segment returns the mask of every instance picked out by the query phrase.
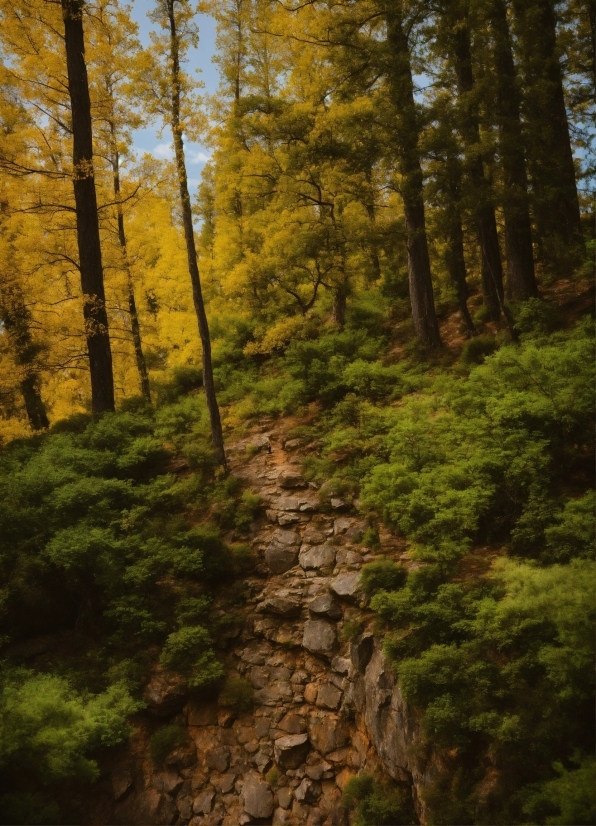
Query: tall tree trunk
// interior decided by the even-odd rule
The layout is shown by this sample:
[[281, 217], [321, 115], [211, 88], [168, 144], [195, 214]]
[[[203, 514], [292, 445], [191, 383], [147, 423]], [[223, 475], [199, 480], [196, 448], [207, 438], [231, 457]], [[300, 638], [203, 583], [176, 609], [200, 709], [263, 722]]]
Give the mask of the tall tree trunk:
[[0, 320], [13, 346], [15, 361], [21, 373], [19, 385], [26, 412], [31, 428], [36, 431], [47, 428], [49, 424], [45, 406], [41, 396], [37, 361], [37, 357], [41, 348], [34, 342], [31, 332], [31, 315], [26, 305], [22, 294], [19, 288], [14, 284], [4, 290], [0, 300]]
[[520, 102], [507, 17], [507, 10], [504, 0], [492, 0], [490, 14], [495, 44], [494, 48], [497, 89], [497, 111], [499, 130], [499, 148], [503, 170], [505, 193], [503, 205], [505, 220], [505, 241], [508, 276], [508, 293], [513, 300], [525, 300], [538, 294], [534, 268], [531, 226], [528, 195], [528, 187], [522, 128], [520, 118]]
[[93, 165], [91, 107], [84, 51], [84, 38], [82, 12], [83, 0], [61, 0], [65, 32], [65, 44], [69, 92], [71, 104], [73, 141], [73, 184], [75, 201], [80, 274], [84, 305], [83, 309], [90, 370], [93, 413], [115, 410], [112, 362], [105, 298], [97, 205]]
[[401, 177], [401, 194], [403, 199], [407, 239], [409, 290], [414, 326], [418, 337], [432, 349], [442, 346], [435, 308], [426, 230], [423, 191], [423, 175], [420, 161], [419, 136], [420, 130], [414, 97], [409, 48], [398, 3], [388, 2], [385, 6], [387, 25], [387, 77], [393, 106], [395, 110], [394, 129], [399, 170]]
[[478, 107], [474, 97], [474, 76], [472, 66], [469, 29], [466, 14], [454, 19], [447, 13], [446, 25], [454, 29], [451, 40], [453, 52], [451, 56], [454, 65], [460, 102], [459, 112], [460, 128], [466, 151], [465, 167], [473, 191], [474, 201], [474, 216], [481, 253], [481, 273], [484, 298], [491, 319], [498, 320], [501, 315], [503, 292], [503, 276], [494, 206], [492, 200], [489, 182], [485, 175], [481, 153], [479, 118]]
[[521, 67], [524, 75], [524, 111], [527, 119], [528, 163], [533, 189], [533, 201], [540, 258], [546, 266], [555, 271], [560, 271], [562, 267], [578, 264], [583, 250], [583, 238], [572, 151], [563, 88], [563, 80], [557, 45], [556, 18], [553, 0], [513, 0], [513, 4]]
[[471, 317], [467, 303], [469, 292], [467, 282], [463, 240], [463, 232], [461, 218], [458, 210], [453, 209], [448, 216], [448, 234], [445, 261], [450, 277], [456, 291], [459, 312], [468, 337], [477, 335], [477, 331]]
[[[118, 236], [127, 279], [127, 285], [129, 312], [135, 357], [139, 376], [142, 395], [151, 403], [150, 385], [147, 367], [142, 345], [142, 341], [136, 305], [132, 275], [129, 262], [123, 214], [120, 196], [119, 155], [118, 150], [113, 150], [113, 185], [115, 197], [117, 204], [117, 214]], [[115, 126], [110, 122], [110, 129], [115, 141]]]
[[202, 346], [203, 382], [210, 419], [212, 440], [217, 460], [224, 468], [227, 466], [219, 410], [216, 397], [213, 374], [209, 328], [202, 294], [195, 242], [190, 199], [188, 187], [182, 131], [180, 120], [180, 73], [179, 48], [174, 7], [174, 0], [166, 0], [167, 13], [170, 26], [171, 94], [171, 123], [179, 185], [182, 215], [187, 254], [188, 266], [192, 287], [193, 299]]

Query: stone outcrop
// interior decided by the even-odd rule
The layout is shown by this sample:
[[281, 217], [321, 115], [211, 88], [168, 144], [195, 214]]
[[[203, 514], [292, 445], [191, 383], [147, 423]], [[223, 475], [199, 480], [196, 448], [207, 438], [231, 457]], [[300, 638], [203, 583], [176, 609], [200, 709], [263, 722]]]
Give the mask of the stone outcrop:
[[[373, 631], [373, 616], [368, 611], [358, 583], [362, 566], [378, 557], [360, 544], [365, 526], [346, 501], [327, 500], [308, 486], [273, 432], [249, 439], [229, 451], [231, 468], [266, 504], [266, 513], [251, 527], [250, 540], [255, 558], [255, 570], [244, 580], [246, 599], [242, 632], [224, 641], [220, 653], [229, 677], [245, 681], [255, 695], [252, 711], [218, 706], [217, 700], [188, 699], [186, 684], [178, 676], [156, 668], [144, 694], [149, 708], [127, 752], [112, 769], [110, 791], [114, 823], [192, 826], [234, 826], [256, 822], [289, 826], [348, 826], [341, 804], [342, 791], [350, 777], [361, 771], [385, 772], [397, 781], [409, 785], [421, 823], [426, 818], [420, 790], [435, 778], [439, 767], [436, 757], [421, 755], [419, 722], [415, 713], [407, 706]], [[159, 767], [149, 757], [149, 735], [164, 722], [178, 722], [188, 741], [176, 747]], [[343, 639], [344, 622], [356, 620], [363, 624], [363, 631], [356, 639]]]

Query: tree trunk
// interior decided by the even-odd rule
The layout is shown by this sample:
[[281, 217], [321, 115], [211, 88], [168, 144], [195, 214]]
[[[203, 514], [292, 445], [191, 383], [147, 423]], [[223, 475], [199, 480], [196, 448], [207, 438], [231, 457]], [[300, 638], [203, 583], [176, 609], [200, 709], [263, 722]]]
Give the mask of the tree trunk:
[[387, 77], [393, 105], [395, 110], [395, 136], [399, 170], [401, 177], [401, 194], [403, 198], [407, 239], [409, 290], [414, 326], [418, 337], [432, 349], [442, 347], [435, 307], [425, 223], [425, 215], [423, 195], [423, 179], [418, 142], [420, 130], [414, 98], [412, 76], [408, 43], [398, 5], [388, 2], [386, 6], [387, 32]]
[[[120, 198], [119, 155], [115, 150], [113, 156], [113, 185], [117, 209], [118, 236], [127, 278], [127, 285], [129, 312], [135, 357], [139, 376], [142, 395], [151, 403], [150, 386], [148, 372], [144, 355], [134, 292], [134, 287], [128, 258], [127, 243], [124, 224], [124, 220]], [[114, 138], [114, 125], [110, 124], [111, 134]]]
[[71, 103], [73, 143], [73, 183], [75, 202], [80, 274], [84, 305], [83, 309], [90, 370], [93, 413], [115, 410], [112, 362], [105, 298], [96, 193], [93, 166], [91, 107], [84, 52], [84, 39], [82, 13], [83, 0], [61, 0], [65, 32], [65, 44], [69, 91]]
[[332, 312], [334, 322], [340, 329], [340, 330], [344, 328], [345, 324], [347, 300], [347, 292], [344, 286], [341, 285], [335, 288], [333, 295]]
[[460, 106], [459, 116], [460, 128], [466, 151], [465, 167], [472, 188], [474, 200], [474, 216], [481, 254], [481, 271], [483, 294], [490, 318], [497, 321], [500, 317], [503, 293], [503, 276], [494, 206], [491, 199], [490, 185], [485, 175], [481, 152], [478, 106], [473, 98], [474, 78], [472, 67], [469, 31], [466, 16], [453, 20], [447, 15], [446, 24], [455, 29], [452, 39], [453, 52], [452, 57], [456, 74]]
[[520, 61], [524, 75], [524, 109], [527, 121], [528, 163], [533, 189], [533, 200], [537, 240], [541, 261], [552, 270], [558, 272], [564, 267], [573, 266], [579, 262], [583, 249], [583, 237], [572, 153], [564, 95], [562, 73], [558, 54], [554, 0], [513, 0]]
[[40, 392], [40, 383], [36, 361], [41, 347], [33, 341], [30, 327], [31, 316], [18, 286], [14, 285], [3, 292], [0, 310], [0, 320], [13, 346], [15, 361], [21, 373], [21, 379], [19, 385], [29, 423], [33, 430], [38, 431], [48, 427], [49, 423], [45, 407]]
[[449, 227], [448, 231], [447, 248], [445, 258], [447, 268], [452, 282], [456, 290], [458, 309], [468, 337], [477, 335], [477, 331], [471, 317], [467, 304], [469, 292], [467, 283], [463, 241], [463, 230], [459, 211], [454, 211], [448, 217]]
[[520, 116], [520, 103], [505, 4], [504, 0], [492, 0], [490, 12], [495, 44], [494, 48], [497, 89], [497, 113], [499, 129], [499, 148], [503, 170], [505, 193], [503, 205], [505, 218], [505, 241], [508, 276], [508, 293], [513, 300], [526, 300], [537, 295], [537, 286], [535, 278], [524, 144]]
[[216, 397], [213, 374], [209, 328], [202, 294], [195, 242], [190, 199], [188, 187], [182, 131], [180, 120], [180, 68], [178, 39], [174, 7], [174, 0], [166, 0], [166, 4], [170, 28], [171, 92], [171, 123], [179, 185], [184, 232], [187, 251], [188, 266], [192, 287], [193, 299], [202, 346], [203, 382], [210, 419], [212, 440], [217, 460], [220, 465], [227, 467], [220, 416]]

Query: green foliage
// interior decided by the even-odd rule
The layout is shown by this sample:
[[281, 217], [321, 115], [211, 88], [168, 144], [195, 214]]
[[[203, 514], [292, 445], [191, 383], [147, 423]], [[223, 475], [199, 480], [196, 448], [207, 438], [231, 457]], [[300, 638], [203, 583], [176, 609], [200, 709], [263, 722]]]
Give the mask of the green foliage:
[[202, 386], [202, 368], [189, 365], [178, 367], [172, 370], [169, 382], [156, 385], [158, 401], [161, 404], [173, 403], [176, 399]]
[[355, 639], [362, 634], [364, 628], [364, 624], [362, 620], [348, 620], [343, 623], [341, 631], [341, 637], [343, 641], [350, 641]]
[[211, 647], [211, 635], [206, 627], [199, 625], [193, 626], [184, 626], [169, 635], [160, 656], [160, 661], [164, 666], [174, 668], [187, 675], [189, 685], [194, 688], [203, 688], [216, 682], [223, 674], [224, 670], [223, 666], [216, 658]]
[[250, 683], [243, 679], [239, 678], [228, 678], [225, 682], [219, 696], [219, 701], [221, 705], [233, 708], [239, 711], [250, 711], [254, 704], [254, 692]]
[[558, 329], [561, 325], [561, 318], [558, 309], [553, 305], [539, 298], [531, 298], [526, 301], [518, 305], [515, 310], [515, 326], [519, 333], [526, 336], [543, 336], [551, 333]]
[[407, 577], [407, 570], [402, 566], [397, 564], [391, 560], [385, 559], [370, 563], [364, 566], [361, 572], [360, 581], [361, 587], [365, 594], [371, 596], [381, 590], [388, 591], [394, 591], [399, 589], [405, 584]]
[[279, 779], [279, 770], [274, 766], [269, 770], [265, 776], [266, 779], [272, 788], [275, 788]]
[[262, 506], [261, 498], [258, 494], [254, 494], [250, 491], [244, 491], [241, 496], [236, 508], [234, 519], [234, 523], [235, 527], [242, 531], [246, 531], [255, 520]]
[[475, 336], [466, 342], [462, 350], [461, 359], [464, 364], [480, 364], [484, 361], [486, 357], [494, 353], [497, 348], [497, 343], [494, 337], [486, 336]]
[[344, 789], [342, 800], [342, 805], [349, 811], [353, 812], [353, 826], [397, 826], [416, 823], [416, 818], [414, 814], [411, 799], [408, 791], [396, 785], [392, 786], [378, 782], [372, 775], [364, 773], [358, 776], [354, 776], [349, 779]]
[[163, 725], [153, 733], [150, 740], [150, 750], [151, 756], [155, 764], [159, 766], [163, 764], [168, 755], [176, 748], [184, 743], [186, 738], [182, 729], [176, 724]]
[[554, 763], [554, 768], [558, 776], [544, 783], [531, 792], [523, 808], [524, 813], [531, 818], [532, 822], [542, 822], [559, 826], [570, 824], [581, 826], [589, 826], [596, 821], [596, 800], [594, 791], [596, 787], [596, 759], [591, 755], [580, 761], [570, 761], [576, 765], [568, 771], [561, 763]]

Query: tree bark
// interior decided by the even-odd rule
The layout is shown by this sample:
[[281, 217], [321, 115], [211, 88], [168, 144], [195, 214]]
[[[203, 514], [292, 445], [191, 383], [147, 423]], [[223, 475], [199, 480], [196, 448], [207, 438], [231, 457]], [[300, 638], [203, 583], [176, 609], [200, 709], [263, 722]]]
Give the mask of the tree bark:
[[506, 6], [504, 0], [492, 0], [490, 13], [495, 45], [494, 50], [497, 90], [497, 112], [499, 131], [499, 149], [503, 171], [505, 192], [503, 204], [505, 220], [505, 242], [508, 277], [508, 294], [514, 300], [526, 300], [538, 294], [534, 268], [531, 224], [529, 208], [527, 175], [520, 112], [520, 102], [508, 23]]
[[458, 211], [454, 210], [448, 217], [448, 231], [447, 248], [445, 258], [448, 271], [452, 282], [456, 290], [458, 309], [468, 337], [477, 335], [477, 331], [471, 317], [467, 303], [469, 295], [463, 242], [463, 232], [461, 218]]
[[[115, 199], [117, 203], [117, 214], [118, 236], [125, 270], [127, 278], [127, 285], [129, 312], [135, 357], [139, 376], [142, 395], [151, 403], [150, 383], [143, 349], [131, 271], [129, 262], [123, 214], [120, 198], [119, 154], [116, 149], [113, 153], [113, 184]], [[115, 132], [113, 124], [109, 123], [113, 138]]]
[[83, 0], [61, 0], [65, 33], [65, 44], [69, 92], [71, 103], [73, 143], [73, 183], [76, 212], [77, 236], [85, 328], [89, 360], [93, 413], [115, 410], [113, 371], [105, 298], [97, 205], [93, 165], [93, 153], [91, 107], [84, 51], [84, 38], [82, 12]]
[[407, 240], [409, 291], [414, 327], [419, 338], [433, 350], [442, 346], [435, 308], [426, 230], [423, 191], [423, 175], [420, 161], [419, 138], [420, 129], [414, 97], [409, 48], [398, 3], [386, 3], [385, 10], [387, 25], [387, 78], [393, 105], [395, 110], [394, 129], [404, 208]]
[[484, 299], [490, 318], [496, 320], [500, 319], [503, 294], [503, 276], [494, 206], [492, 200], [489, 183], [485, 175], [481, 153], [479, 118], [478, 107], [473, 95], [475, 82], [472, 66], [469, 30], [466, 15], [454, 20], [447, 15], [446, 23], [455, 30], [451, 39], [453, 52], [451, 56], [454, 64], [460, 101], [459, 113], [460, 129], [466, 150], [465, 168], [471, 185], [474, 201], [474, 216], [481, 254], [481, 274]]
[[553, 0], [513, 0], [513, 4], [519, 48], [520, 61], [524, 75], [524, 110], [527, 119], [528, 163], [533, 189], [533, 202], [538, 246], [541, 260], [550, 270], [559, 271], [564, 267], [578, 264], [583, 250], [583, 238], [572, 151], [564, 96], [562, 72], [558, 53], [555, 10]]
[[187, 177], [182, 131], [180, 120], [180, 70], [179, 47], [174, 6], [174, 0], [165, 0], [170, 28], [171, 94], [171, 123], [179, 185], [183, 225], [187, 252], [188, 267], [192, 286], [193, 299], [202, 346], [203, 382], [210, 419], [212, 441], [218, 463], [227, 468], [220, 416], [216, 397], [212, 365], [210, 335], [201, 286]]

